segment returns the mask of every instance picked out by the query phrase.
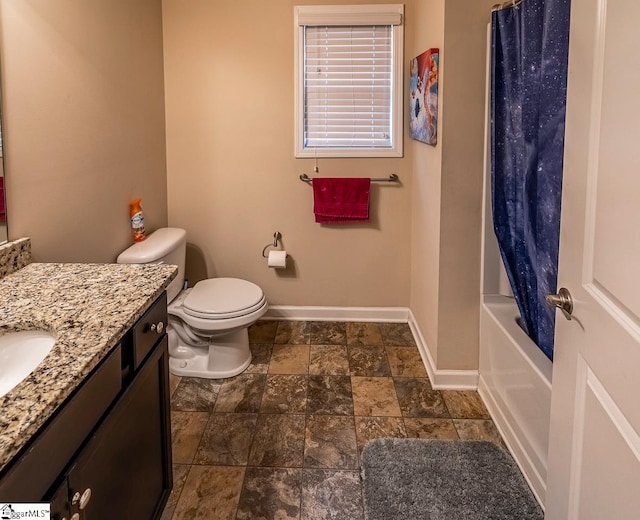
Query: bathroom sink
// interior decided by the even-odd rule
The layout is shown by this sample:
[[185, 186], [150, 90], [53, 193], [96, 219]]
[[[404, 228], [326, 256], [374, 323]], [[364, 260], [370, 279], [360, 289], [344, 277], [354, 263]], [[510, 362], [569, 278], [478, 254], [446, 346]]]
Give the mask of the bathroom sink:
[[0, 335], [0, 397], [9, 392], [31, 373], [49, 353], [55, 342], [54, 336], [48, 332], [40, 330], [31, 330], [29, 331], [21, 331]]

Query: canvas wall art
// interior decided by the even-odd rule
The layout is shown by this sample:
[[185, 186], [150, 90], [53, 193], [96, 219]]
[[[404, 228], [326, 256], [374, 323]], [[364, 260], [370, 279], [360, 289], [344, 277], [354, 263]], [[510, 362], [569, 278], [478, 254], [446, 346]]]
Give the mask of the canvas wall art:
[[428, 50], [411, 60], [410, 65], [410, 134], [413, 139], [432, 145], [437, 143], [438, 82], [439, 49], [433, 48]]

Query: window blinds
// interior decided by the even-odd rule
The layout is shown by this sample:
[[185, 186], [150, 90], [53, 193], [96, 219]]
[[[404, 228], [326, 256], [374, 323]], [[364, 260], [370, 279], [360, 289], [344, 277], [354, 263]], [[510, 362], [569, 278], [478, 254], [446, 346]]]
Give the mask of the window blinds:
[[361, 25], [353, 26], [304, 26], [304, 142], [306, 148], [388, 148], [392, 146], [391, 132], [392, 126], [391, 115], [393, 60], [393, 25]]

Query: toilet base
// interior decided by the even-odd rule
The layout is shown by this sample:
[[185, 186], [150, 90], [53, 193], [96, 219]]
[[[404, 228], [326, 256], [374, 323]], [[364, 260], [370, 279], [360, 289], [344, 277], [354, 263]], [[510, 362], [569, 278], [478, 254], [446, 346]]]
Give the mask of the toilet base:
[[248, 367], [252, 359], [249, 345], [247, 328], [242, 328], [225, 334], [210, 338], [208, 347], [195, 347], [184, 344], [178, 337], [175, 331], [169, 330], [170, 349], [169, 370], [172, 374], [179, 376], [194, 377], [212, 379], [220, 379], [232, 377], [241, 373]]

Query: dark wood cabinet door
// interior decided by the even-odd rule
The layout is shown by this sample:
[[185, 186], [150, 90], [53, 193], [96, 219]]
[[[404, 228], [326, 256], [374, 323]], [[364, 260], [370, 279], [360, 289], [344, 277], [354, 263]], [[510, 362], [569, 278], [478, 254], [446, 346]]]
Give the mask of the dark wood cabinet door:
[[46, 425], [29, 443], [23, 453], [5, 472], [0, 481], [0, 502], [37, 502], [44, 497], [48, 501], [47, 494], [52, 486], [61, 475], [74, 455], [80, 448], [116, 399], [121, 389], [121, 347], [117, 346], [67, 400]]
[[69, 520], [71, 516], [70, 512], [68, 496], [68, 484], [66, 478], [65, 478], [54, 492], [52, 496], [48, 501], [50, 502], [50, 516], [51, 520]]
[[71, 513], [80, 512], [80, 517], [87, 520], [112, 519], [150, 520], [158, 516], [169, 494], [172, 483], [171, 471], [169, 411], [168, 403], [167, 340], [166, 335], [139, 371], [130, 385], [80, 455], [68, 474], [69, 492], [71, 499]]

